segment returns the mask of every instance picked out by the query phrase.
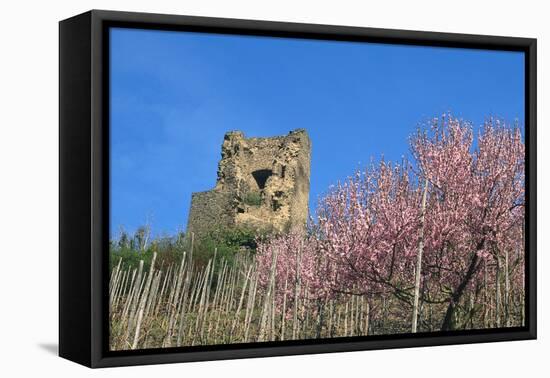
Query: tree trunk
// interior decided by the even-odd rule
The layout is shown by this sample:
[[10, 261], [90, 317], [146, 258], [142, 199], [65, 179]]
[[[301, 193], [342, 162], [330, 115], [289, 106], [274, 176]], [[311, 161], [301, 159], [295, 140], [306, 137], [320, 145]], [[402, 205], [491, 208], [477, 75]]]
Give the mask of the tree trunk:
[[[466, 274], [451, 297], [441, 328], [441, 331], [446, 331], [454, 329], [453, 319], [456, 308], [456, 306], [459, 302], [462, 296], [467, 285], [473, 276], [476, 271], [478, 267], [478, 262], [479, 258], [476, 251], [472, 257]], [[478, 246], [477, 250], [480, 250], [484, 243], [482, 241]]]

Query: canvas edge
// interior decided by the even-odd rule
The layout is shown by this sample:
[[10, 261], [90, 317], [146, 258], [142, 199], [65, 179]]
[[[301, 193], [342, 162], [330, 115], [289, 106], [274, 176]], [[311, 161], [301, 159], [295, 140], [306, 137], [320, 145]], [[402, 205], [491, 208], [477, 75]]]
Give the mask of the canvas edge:
[[92, 322], [90, 317], [92, 292], [90, 283], [93, 275], [90, 264], [91, 251], [90, 224], [92, 209], [90, 205], [91, 188], [90, 161], [92, 149], [89, 136], [92, 110], [90, 106], [91, 94], [90, 86], [92, 77], [91, 66], [91, 11], [59, 22], [59, 356], [87, 366], [91, 366], [91, 352], [92, 336], [90, 330]]

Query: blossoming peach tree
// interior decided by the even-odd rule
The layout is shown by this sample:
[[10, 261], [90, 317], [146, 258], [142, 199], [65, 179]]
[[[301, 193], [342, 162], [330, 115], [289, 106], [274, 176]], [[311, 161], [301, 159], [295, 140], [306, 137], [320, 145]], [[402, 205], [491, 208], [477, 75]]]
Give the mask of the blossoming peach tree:
[[[509, 326], [523, 306], [521, 300], [523, 291], [524, 253], [525, 151], [519, 126], [507, 124], [497, 119], [490, 119], [476, 132], [470, 123], [445, 114], [418, 130], [409, 140], [413, 160], [396, 163], [383, 161], [373, 164], [333, 187], [319, 202], [315, 217], [311, 219], [307, 232], [293, 231], [258, 242], [257, 260], [261, 288], [272, 290], [278, 311], [289, 317], [301, 316], [298, 306], [308, 306], [315, 310], [336, 303], [343, 296], [359, 296], [368, 302], [373, 319], [377, 312], [380, 323], [393, 318], [402, 324], [401, 330], [441, 330]], [[423, 312], [422, 324], [416, 325]]]

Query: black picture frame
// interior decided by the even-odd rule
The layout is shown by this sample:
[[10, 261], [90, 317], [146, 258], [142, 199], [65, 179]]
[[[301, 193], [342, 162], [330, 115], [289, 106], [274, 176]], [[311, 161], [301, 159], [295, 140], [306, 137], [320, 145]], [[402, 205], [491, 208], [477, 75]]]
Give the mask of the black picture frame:
[[[59, 356], [90, 367], [101, 367], [304, 354], [380, 349], [534, 339], [537, 333], [536, 286], [536, 39], [352, 27], [139, 13], [94, 10], [59, 22], [59, 125], [60, 129], [59, 194]], [[108, 351], [108, 289], [109, 181], [109, 66], [107, 29], [114, 26], [135, 28], [330, 40], [375, 42], [380, 43], [516, 51], [525, 52], [525, 129], [526, 155], [526, 322], [525, 327], [345, 338], [154, 349], [127, 351]]]

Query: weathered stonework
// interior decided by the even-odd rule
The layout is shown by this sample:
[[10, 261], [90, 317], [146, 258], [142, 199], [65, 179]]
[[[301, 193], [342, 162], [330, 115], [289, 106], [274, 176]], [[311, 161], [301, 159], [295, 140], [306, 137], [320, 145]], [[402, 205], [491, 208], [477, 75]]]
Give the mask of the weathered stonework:
[[292, 228], [305, 226], [307, 219], [310, 176], [310, 159], [311, 143], [306, 131], [302, 129], [297, 129], [284, 136], [264, 138], [246, 138], [241, 131], [226, 132], [222, 146], [221, 158], [218, 167], [216, 188], [209, 191], [193, 193], [187, 229], [199, 236], [213, 230], [223, 227], [243, 226], [257, 230], [279, 232]]

